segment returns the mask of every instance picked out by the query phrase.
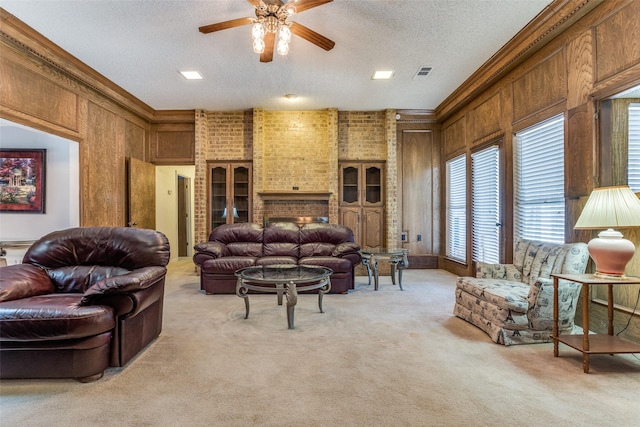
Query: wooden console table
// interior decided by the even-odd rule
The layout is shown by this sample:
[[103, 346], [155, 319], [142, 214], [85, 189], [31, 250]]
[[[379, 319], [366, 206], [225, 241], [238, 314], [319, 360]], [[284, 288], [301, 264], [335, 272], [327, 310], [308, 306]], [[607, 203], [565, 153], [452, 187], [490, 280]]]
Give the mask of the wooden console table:
[[[554, 356], [559, 357], [559, 342], [565, 344], [583, 353], [583, 368], [585, 373], [589, 373], [589, 355], [597, 354], [640, 353], [640, 344], [625, 339], [614, 335], [613, 324], [614, 315], [613, 302], [613, 286], [640, 284], [640, 277], [628, 277], [624, 279], [601, 278], [591, 274], [552, 274], [554, 287], [554, 322], [553, 326]], [[582, 284], [583, 306], [583, 334], [559, 335], [558, 320], [559, 315], [558, 292], [558, 284], [560, 279]], [[589, 334], [589, 289], [590, 285], [608, 285], [608, 334]]]

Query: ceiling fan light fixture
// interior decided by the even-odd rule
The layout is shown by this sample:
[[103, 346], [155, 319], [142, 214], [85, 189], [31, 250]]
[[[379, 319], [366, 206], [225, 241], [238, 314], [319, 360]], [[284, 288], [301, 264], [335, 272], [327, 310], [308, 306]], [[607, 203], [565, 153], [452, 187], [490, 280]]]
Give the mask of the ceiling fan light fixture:
[[289, 43], [292, 35], [289, 26], [286, 24], [282, 24], [279, 29], [278, 35], [280, 40]]
[[261, 54], [264, 52], [265, 48], [265, 43], [263, 39], [261, 38], [257, 38], [253, 40], [253, 49], [255, 53]]
[[252, 36], [253, 40], [260, 39], [264, 38], [265, 31], [263, 26], [261, 22], [257, 21], [253, 24], [252, 29]]
[[289, 44], [286, 40], [280, 39], [277, 44], [277, 53], [280, 55], [287, 55], [289, 51]]

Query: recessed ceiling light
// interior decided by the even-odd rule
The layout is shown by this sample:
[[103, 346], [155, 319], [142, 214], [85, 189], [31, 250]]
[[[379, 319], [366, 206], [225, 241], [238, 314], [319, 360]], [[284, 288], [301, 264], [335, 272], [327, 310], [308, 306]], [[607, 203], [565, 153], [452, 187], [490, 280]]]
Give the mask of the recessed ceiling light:
[[374, 72], [372, 76], [372, 79], [376, 80], [387, 79], [391, 79], [394, 73], [392, 70], [379, 70]]
[[179, 71], [180, 73], [185, 79], [190, 80], [199, 80], [203, 79], [203, 76], [197, 71]]

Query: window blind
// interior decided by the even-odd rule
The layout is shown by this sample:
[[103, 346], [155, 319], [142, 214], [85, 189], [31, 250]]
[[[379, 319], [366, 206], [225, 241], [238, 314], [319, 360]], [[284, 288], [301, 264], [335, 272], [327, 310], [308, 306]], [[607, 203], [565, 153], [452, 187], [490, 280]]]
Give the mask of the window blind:
[[473, 260], [490, 263], [500, 263], [500, 224], [499, 151], [498, 146], [492, 146], [471, 155], [472, 165], [472, 252]]
[[446, 254], [450, 258], [466, 262], [466, 160], [465, 155], [461, 155], [446, 162], [446, 173], [447, 177], [446, 200], [447, 207], [446, 222], [447, 237]]
[[514, 153], [514, 234], [516, 238], [532, 239], [555, 243], [564, 243], [565, 235], [564, 229], [565, 224], [564, 173], [564, 120], [563, 115], [559, 115], [516, 134], [516, 141]]
[[640, 191], [640, 103], [629, 103], [628, 120], [628, 185], [634, 192], [639, 193]]

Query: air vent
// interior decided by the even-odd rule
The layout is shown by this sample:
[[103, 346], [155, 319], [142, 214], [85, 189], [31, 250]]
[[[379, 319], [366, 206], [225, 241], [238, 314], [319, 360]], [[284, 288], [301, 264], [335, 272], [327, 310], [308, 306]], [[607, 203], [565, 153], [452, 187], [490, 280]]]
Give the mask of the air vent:
[[422, 80], [426, 78], [431, 72], [433, 68], [424, 66], [419, 68], [415, 75], [414, 74], [413, 80]]

